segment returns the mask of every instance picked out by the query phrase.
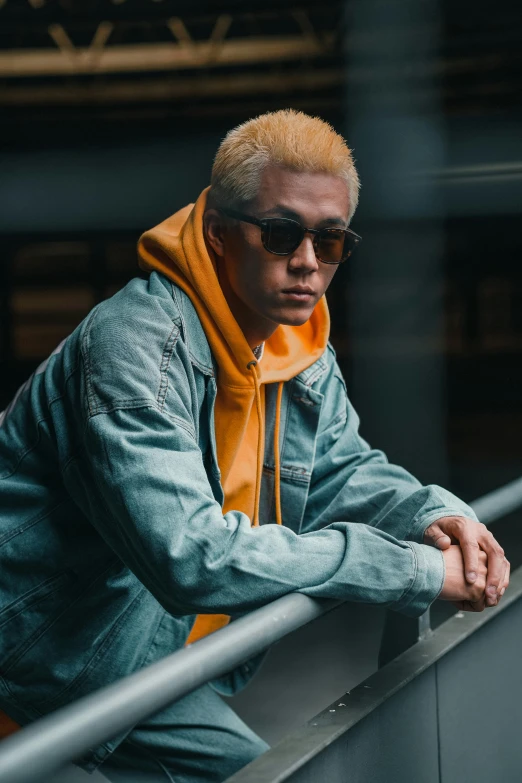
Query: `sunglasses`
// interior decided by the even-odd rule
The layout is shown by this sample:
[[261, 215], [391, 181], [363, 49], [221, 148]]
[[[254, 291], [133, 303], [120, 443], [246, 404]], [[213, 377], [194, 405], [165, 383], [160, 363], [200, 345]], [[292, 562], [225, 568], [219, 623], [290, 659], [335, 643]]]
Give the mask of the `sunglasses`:
[[261, 228], [261, 238], [264, 248], [270, 253], [281, 256], [289, 255], [299, 247], [307, 233], [313, 234], [313, 246], [315, 254], [318, 260], [326, 264], [340, 264], [350, 257], [362, 238], [350, 229], [334, 228], [311, 229], [303, 227], [300, 223], [294, 220], [285, 218], [267, 218], [260, 220], [253, 217], [231, 209], [222, 209], [221, 211], [228, 216], [237, 220], [255, 225]]

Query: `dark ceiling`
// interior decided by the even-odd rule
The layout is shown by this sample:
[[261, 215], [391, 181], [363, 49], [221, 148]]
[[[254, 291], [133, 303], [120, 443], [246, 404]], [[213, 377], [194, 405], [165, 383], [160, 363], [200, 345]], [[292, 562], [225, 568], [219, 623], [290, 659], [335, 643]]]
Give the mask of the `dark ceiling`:
[[[409, 56], [393, 66], [402, 69], [395, 83], [415, 91], [439, 89], [446, 115], [490, 115], [520, 113], [522, 89], [522, 5], [519, 0], [486, 5], [462, 0], [445, 0], [439, 4], [416, 0], [426, 10], [435, 34], [428, 62], [425, 48], [417, 58], [411, 42], [424, 35], [411, 0], [395, 0], [397, 24], [390, 22], [390, 0], [311, 1], [298, 0], [294, 3], [266, 0], [205, 2], [174, 0], [0, 0], [0, 85], [1, 139], [9, 143], [34, 141], [34, 136], [70, 133], [73, 128], [102, 121], [122, 133], [161, 122], [174, 127], [181, 122], [187, 127], [211, 119], [214, 124], [230, 124], [231, 119], [289, 105], [330, 118], [345, 116], [353, 90], [371, 90], [377, 74], [390, 67], [387, 44], [409, 35]], [[360, 30], [355, 22], [361, 2], [372, 6], [371, 29]]]

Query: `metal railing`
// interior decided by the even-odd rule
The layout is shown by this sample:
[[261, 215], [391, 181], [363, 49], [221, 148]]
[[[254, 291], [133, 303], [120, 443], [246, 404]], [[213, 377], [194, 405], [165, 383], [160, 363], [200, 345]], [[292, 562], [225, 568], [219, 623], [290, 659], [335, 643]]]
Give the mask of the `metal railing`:
[[[239, 619], [228, 626], [142, 670], [75, 702], [39, 720], [3, 741], [0, 748], [0, 780], [12, 783], [34, 783], [42, 781], [82, 755], [91, 748], [132, 727], [211, 680], [229, 672], [293, 631], [339, 605], [339, 601], [312, 599], [297, 592], [283, 597]], [[522, 506], [522, 479], [518, 479], [470, 504], [482, 520], [489, 524]], [[429, 615], [423, 619], [424, 628], [429, 626]]]

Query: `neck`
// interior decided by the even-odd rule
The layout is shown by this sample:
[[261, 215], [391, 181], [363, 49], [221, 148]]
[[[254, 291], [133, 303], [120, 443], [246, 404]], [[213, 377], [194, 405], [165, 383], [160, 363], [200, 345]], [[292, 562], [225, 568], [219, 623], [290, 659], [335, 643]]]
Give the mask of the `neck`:
[[235, 319], [242, 331], [250, 347], [253, 348], [258, 346], [265, 341], [274, 333], [278, 326], [278, 324], [255, 313], [242, 302], [236, 295], [229, 284], [228, 277], [222, 273], [218, 265], [218, 276], [219, 282], [228, 305]]

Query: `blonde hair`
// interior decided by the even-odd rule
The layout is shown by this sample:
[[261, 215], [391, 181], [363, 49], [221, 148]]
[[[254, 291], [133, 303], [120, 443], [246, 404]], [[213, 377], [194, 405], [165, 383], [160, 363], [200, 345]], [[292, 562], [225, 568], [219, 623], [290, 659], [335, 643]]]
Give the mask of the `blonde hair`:
[[328, 173], [341, 177], [346, 183], [350, 201], [350, 220], [358, 204], [359, 180], [351, 151], [342, 137], [324, 120], [291, 109], [287, 109], [263, 114], [245, 122], [229, 131], [219, 147], [214, 160], [211, 179], [211, 202], [220, 207], [238, 207], [255, 198], [259, 189], [262, 173], [266, 165], [273, 164], [289, 168], [296, 171]]

